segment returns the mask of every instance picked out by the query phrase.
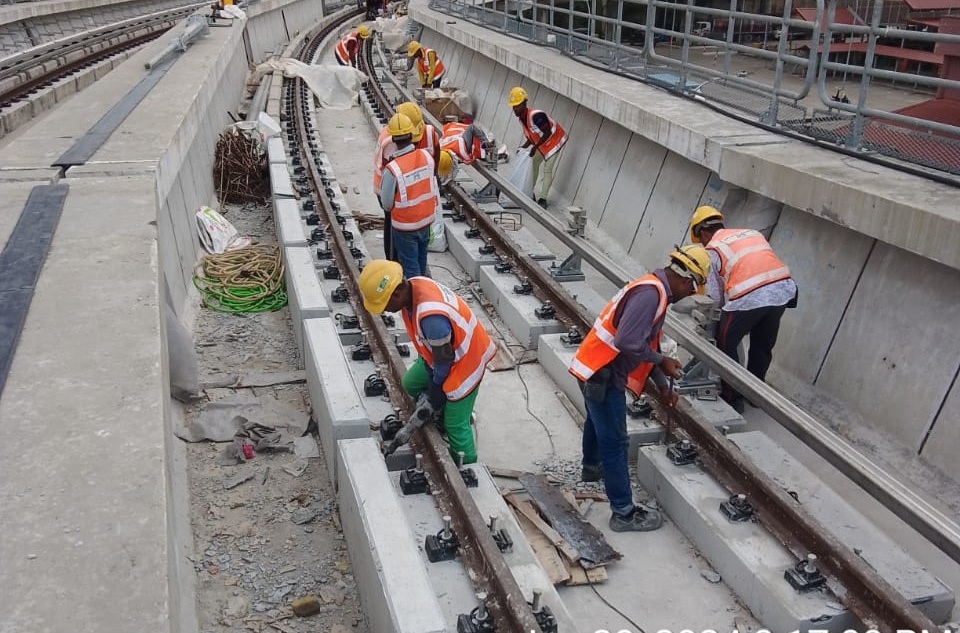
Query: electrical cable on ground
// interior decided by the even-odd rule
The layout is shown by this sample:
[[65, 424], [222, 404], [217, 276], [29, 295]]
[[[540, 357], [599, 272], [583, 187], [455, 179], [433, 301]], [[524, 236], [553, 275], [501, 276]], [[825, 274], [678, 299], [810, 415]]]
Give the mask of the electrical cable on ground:
[[193, 283], [201, 294], [204, 306], [212, 310], [225, 313], [252, 313], [278, 310], [287, 304], [287, 296], [284, 289], [284, 268], [279, 247], [267, 245], [254, 245], [220, 254], [209, 255], [203, 258], [194, 271]]
[[556, 449], [552, 433], [551, 432], [545, 422], [530, 409], [530, 395], [527, 383], [522, 375], [521, 369], [522, 365], [516, 364], [516, 370], [517, 374], [523, 386], [525, 394], [525, 406], [527, 411], [541, 426], [545, 432], [550, 443], [552, 454], [556, 454]]
[[593, 591], [604, 604], [623, 618], [632, 626], [635, 627], [637, 633], [645, 633], [643, 628], [606, 599], [597, 589], [594, 582], [588, 578], [589, 585]]

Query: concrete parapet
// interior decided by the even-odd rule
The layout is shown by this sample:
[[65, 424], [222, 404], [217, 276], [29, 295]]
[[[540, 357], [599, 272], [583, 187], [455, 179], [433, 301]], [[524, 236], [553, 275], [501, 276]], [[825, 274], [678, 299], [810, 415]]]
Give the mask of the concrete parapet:
[[277, 239], [280, 245], [284, 247], [292, 246], [307, 247], [307, 235], [306, 226], [303, 221], [300, 208], [295, 200], [284, 198], [273, 199], [274, 217]]
[[355, 579], [363, 602], [365, 615], [371, 630], [386, 633], [443, 633], [452, 630], [445, 622], [435, 591], [428, 578], [415, 538], [408, 523], [397, 518], [404, 516], [375, 439], [345, 439], [338, 443], [336, 459], [341, 476], [338, 496], [340, 515], [346, 537]]

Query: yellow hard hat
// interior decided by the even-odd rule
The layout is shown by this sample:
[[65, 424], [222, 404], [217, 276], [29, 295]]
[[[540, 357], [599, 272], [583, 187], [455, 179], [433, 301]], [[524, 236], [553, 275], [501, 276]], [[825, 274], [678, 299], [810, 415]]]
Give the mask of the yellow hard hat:
[[364, 308], [372, 314], [379, 314], [383, 312], [393, 293], [403, 279], [402, 266], [397, 262], [381, 259], [369, 261], [363, 268], [358, 279], [359, 290], [363, 296]]
[[365, 25], [360, 25], [357, 30], [357, 34], [360, 39], [365, 39], [369, 37], [370, 33], [369, 28]]
[[417, 52], [421, 50], [421, 45], [418, 41], [414, 40], [409, 43], [408, 48], [408, 57], [414, 57], [417, 53]]
[[696, 209], [690, 221], [690, 235], [691, 241], [695, 244], [701, 243], [698, 233], [701, 225], [719, 224], [723, 222], [723, 214], [713, 206], [703, 205]]
[[416, 130], [415, 126], [409, 117], [401, 113], [397, 113], [391, 117], [388, 123], [388, 131], [392, 137], [412, 136]]
[[699, 287], [705, 284], [711, 268], [711, 261], [704, 247], [698, 244], [692, 244], [678, 248], [670, 254], [670, 268], [682, 276], [693, 278]]
[[448, 148], [441, 151], [439, 160], [438, 173], [441, 177], [447, 177], [453, 172], [455, 164], [455, 158], [452, 152]]
[[424, 125], [422, 112], [420, 108], [416, 103], [407, 101], [402, 103], [397, 106], [397, 112], [406, 116], [410, 119], [415, 129], [412, 134], [412, 139], [415, 143], [419, 142], [423, 135], [424, 131]]
[[508, 100], [508, 104], [510, 107], [514, 107], [526, 101], [528, 98], [526, 91], [521, 87], [515, 87], [510, 90]]

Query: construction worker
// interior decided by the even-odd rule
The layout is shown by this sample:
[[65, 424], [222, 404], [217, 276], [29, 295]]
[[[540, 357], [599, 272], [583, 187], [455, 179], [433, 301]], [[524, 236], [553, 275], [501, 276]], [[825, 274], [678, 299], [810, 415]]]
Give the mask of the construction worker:
[[358, 281], [365, 309], [374, 314], [399, 311], [410, 339], [420, 355], [402, 378], [403, 389], [417, 402], [415, 412], [384, 452], [388, 454], [407, 441], [412, 431], [442, 411], [442, 423], [453, 455], [464, 453], [464, 463], [474, 463], [478, 458], [470, 420], [486, 365], [494, 356], [496, 348], [482, 325], [464, 300], [448, 288], [426, 277], [406, 277], [398, 263], [385, 260], [373, 260], [364, 266]]
[[421, 87], [425, 88], [430, 87], [435, 88], [439, 88], [445, 69], [435, 50], [422, 46], [418, 41], [414, 40], [408, 46], [408, 57], [413, 60], [417, 70], [419, 80]]
[[437, 164], [439, 164], [441, 144], [441, 138], [435, 127], [429, 124], [425, 124], [422, 112], [418, 104], [411, 102], [403, 102], [397, 106], [397, 112], [404, 114], [411, 119], [416, 129], [413, 136], [413, 142], [418, 149], [422, 149], [428, 151], [434, 159]]
[[459, 169], [459, 161], [456, 155], [448, 149], [441, 150], [440, 159], [438, 165], [438, 176], [440, 187], [444, 186], [455, 179]]
[[488, 142], [487, 137], [477, 125], [454, 122], [450, 122], [443, 125], [440, 144], [441, 148], [449, 150], [464, 164], [469, 165], [481, 157], [483, 148]]
[[390, 216], [391, 228], [392, 254], [402, 267], [404, 275], [410, 278], [426, 275], [427, 249], [430, 236], [430, 229], [439, 200], [439, 191], [436, 178], [436, 166], [433, 156], [425, 150], [417, 149], [413, 142], [414, 124], [406, 115], [397, 112], [388, 122], [388, 130], [397, 149], [384, 167], [381, 185], [380, 201], [384, 212]]
[[625, 390], [629, 380], [642, 388], [648, 377], [652, 378], [666, 406], [675, 407], [678, 395], [668, 386], [667, 377], [680, 378], [682, 364], [676, 359], [659, 354], [661, 330], [668, 305], [693, 294], [706, 282], [710, 267], [709, 258], [701, 245], [689, 245], [671, 252], [667, 265], [629, 283], [615, 294], [599, 315], [578, 349], [568, 369], [579, 380], [587, 413], [582, 436], [582, 480], [589, 482], [603, 480], [612, 511], [609, 526], [614, 531], [653, 531], [661, 526], [662, 518], [657, 511], [636, 506], [633, 501], [628, 464]]
[[[563, 127], [550, 118], [545, 112], [528, 108], [526, 91], [521, 87], [513, 87], [508, 95], [508, 103], [520, 121], [526, 140], [521, 146], [521, 150], [529, 148], [529, 154], [533, 159], [533, 177], [535, 197], [540, 206], [547, 208], [547, 196], [553, 180], [556, 166], [562, 149], [567, 140], [567, 135]], [[536, 185], [541, 165], [545, 167], [538, 196]]]
[[[373, 189], [379, 201], [382, 187], [383, 169], [388, 160], [396, 152], [397, 148], [390, 133], [389, 126], [385, 124], [379, 133], [374, 158], [373, 181]], [[385, 258], [395, 260], [392, 250], [391, 227], [391, 220], [390, 213], [384, 210], [383, 240], [384, 254]]]
[[[749, 335], [748, 371], [763, 381], [772, 360], [772, 351], [777, 339], [781, 317], [787, 308], [796, 306], [798, 288], [787, 267], [776, 255], [762, 234], [752, 229], [725, 229], [722, 212], [711, 206], [699, 206], [690, 220], [690, 236], [693, 243], [705, 245], [712, 263], [712, 271], [707, 284], [707, 295], [721, 304], [721, 316], [717, 329], [717, 347], [739, 363], [738, 346], [744, 337]], [[721, 396], [739, 413], [743, 412], [745, 399], [728, 384], [722, 383]]]
[[360, 46], [360, 41], [368, 38], [370, 33], [369, 28], [365, 25], [360, 25], [356, 31], [352, 31], [348, 33], [336, 44], [335, 51], [335, 56], [340, 66], [352, 66], [356, 68], [358, 63], [357, 56]]

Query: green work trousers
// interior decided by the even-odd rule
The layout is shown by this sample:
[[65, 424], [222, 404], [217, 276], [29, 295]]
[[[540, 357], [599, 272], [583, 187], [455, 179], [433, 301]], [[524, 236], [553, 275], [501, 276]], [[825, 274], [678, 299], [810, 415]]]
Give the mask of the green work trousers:
[[[465, 397], [456, 401], [447, 401], [443, 409], [443, 423], [449, 443], [451, 455], [455, 458], [461, 450], [464, 454], [464, 464], [469, 464], [477, 461], [477, 452], [470, 420], [474, 405], [479, 389], [479, 384]], [[407, 371], [402, 380], [402, 385], [405, 391], [415, 400], [428, 389], [431, 380], [425, 361], [420, 356]]]
[[[532, 166], [534, 189], [534, 197], [536, 200], [547, 199], [548, 194], [554, 178], [555, 169], [560, 157], [562, 149], [545, 161], [542, 154], [538, 151], [535, 151], [532, 162]], [[543, 177], [541, 181], [538, 194], [537, 179], [542, 165], [543, 167]]]

